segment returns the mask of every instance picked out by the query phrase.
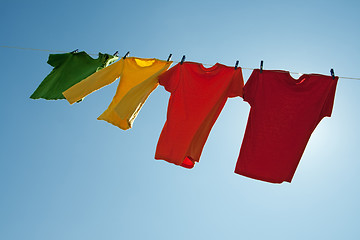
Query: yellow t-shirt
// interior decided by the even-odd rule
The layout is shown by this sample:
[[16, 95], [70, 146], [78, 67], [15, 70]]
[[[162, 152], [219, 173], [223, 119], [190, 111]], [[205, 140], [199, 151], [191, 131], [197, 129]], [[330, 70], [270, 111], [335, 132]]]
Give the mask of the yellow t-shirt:
[[115, 63], [95, 73], [68, 89], [63, 94], [71, 105], [89, 94], [105, 86], [110, 84], [120, 77], [120, 79], [115, 96], [109, 106], [98, 118], [98, 120], [104, 120], [124, 130], [131, 128], [134, 120], [149, 95], [158, 85], [158, 76], [169, 68], [173, 61], [165, 61], [153, 58], [153, 59], [129, 57], [125, 59], [122, 59]]

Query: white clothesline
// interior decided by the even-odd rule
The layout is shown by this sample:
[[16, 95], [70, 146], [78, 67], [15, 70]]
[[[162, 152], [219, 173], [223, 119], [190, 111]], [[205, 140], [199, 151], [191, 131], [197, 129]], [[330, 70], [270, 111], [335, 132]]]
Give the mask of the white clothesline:
[[[0, 46], [2, 48], [9, 48], [22, 50], [39, 51], [49, 52], [62, 53], [67, 53], [70, 51], [55, 50], [43, 49], [29, 48], [13, 46]], [[338, 76], [339, 78], [346, 79], [356, 80], [360, 80], [360, 78], [352, 77], [346, 77]], [[253, 70], [256, 68], [250, 68], [238, 66], [242, 68], [242, 69], [249, 70]], [[302, 75], [304, 73], [294, 72], [290, 72], [289, 70], [289, 73], [294, 74]], [[87, 53], [88, 55], [92, 55], [96, 56], [99, 54], [95, 53]], [[208, 66], [212, 66], [212, 64], [206, 64], [206, 63], [202, 65]], [[175, 63], [179, 63], [181, 62], [173, 61]]]

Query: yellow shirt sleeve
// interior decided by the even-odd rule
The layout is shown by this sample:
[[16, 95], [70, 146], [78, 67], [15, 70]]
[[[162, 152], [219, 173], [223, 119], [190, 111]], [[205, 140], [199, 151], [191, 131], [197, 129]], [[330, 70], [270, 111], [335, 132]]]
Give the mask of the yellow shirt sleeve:
[[110, 84], [120, 77], [122, 73], [124, 64], [124, 59], [120, 59], [119, 61], [113, 64], [98, 71], [76, 84], [70, 88], [63, 92], [63, 94], [70, 104], [72, 104], [80, 100], [91, 93], [105, 86]]

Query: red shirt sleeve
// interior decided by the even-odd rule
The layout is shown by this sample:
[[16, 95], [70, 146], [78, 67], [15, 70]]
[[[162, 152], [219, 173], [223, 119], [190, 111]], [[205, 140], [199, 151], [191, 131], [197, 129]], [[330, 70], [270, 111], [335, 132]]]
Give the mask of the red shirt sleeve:
[[174, 92], [178, 85], [180, 74], [180, 69], [179, 64], [178, 64], [173, 67], [159, 76], [159, 84], [163, 86], [169, 92]]
[[232, 80], [230, 88], [229, 97], [238, 97], [236, 96], [242, 97], [243, 95], [243, 90], [244, 84], [242, 72], [241, 68], [239, 68], [235, 70]]
[[256, 92], [257, 88], [257, 84], [259, 77], [259, 73], [260, 75], [259, 69], [254, 69], [251, 75], [247, 81], [243, 89], [243, 99], [251, 105], [249, 106], [252, 106], [255, 100]]
[[327, 96], [323, 107], [321, 113], [321, 118], [326, 117], [331, 117], [334, 101], [336, 89], [337, 84], [338, 80], [338, 77], [334, 77], [336, 78], [334, 79], [329, 80], [332, 81], [330, 85], [330, 88]]

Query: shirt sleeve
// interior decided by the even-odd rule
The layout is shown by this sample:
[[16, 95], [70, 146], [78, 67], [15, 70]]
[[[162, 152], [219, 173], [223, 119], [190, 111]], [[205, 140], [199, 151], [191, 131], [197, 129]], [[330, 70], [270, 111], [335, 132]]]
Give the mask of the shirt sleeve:
[[178, 64], [176, 65], [167, 71], [163, 73], [158, 77], [160, 86], [161, 85], [164, 86], [165, 89], [169, 92], [174, 92], [178, 85], [180, 74], [180, 65]]
[[243, 99], [251, 105], [249, 106], [252, 106], [255, 100], [255, 97], [257, 88], [257, 84], [259, 77], [259, 69], [254, 69], [251, 75], [245, 84], [243, 90]]
[[233, 76], [230, 88], [229, 97], [242, 97], [243, 95], [243, 90], [244, 84], [242, 72], [241, 68], [237, 68], [239, 69], [233, 70], [235, 71]]
[[65, 53], [63, 54], [49, 54], [48, 60], [47, 63], [52, 66], [55, 67], [57, 67], [64, 63], [68, 58], [70, 55], [69, 53]]
[[110, 84], [120, 77], [122, 73], [124, 64], [124, 60], [123, 59], [113, 64], [94, 73], [88, 77], [78, 83], [74, 85], [70, 88], [63, 92], [64, 97], [68, 100], [70, 104], [72, 104], [80, 100], [91, 93], [105, 86]]
[[323, 107], [321, 113], [321, 118], [326, 117], [331, 117], [334, 101], [336, 89], [337, 84], [338, 80], [338, 77], [335, 77], [335, 79], [331, 79], [330, 88]]

